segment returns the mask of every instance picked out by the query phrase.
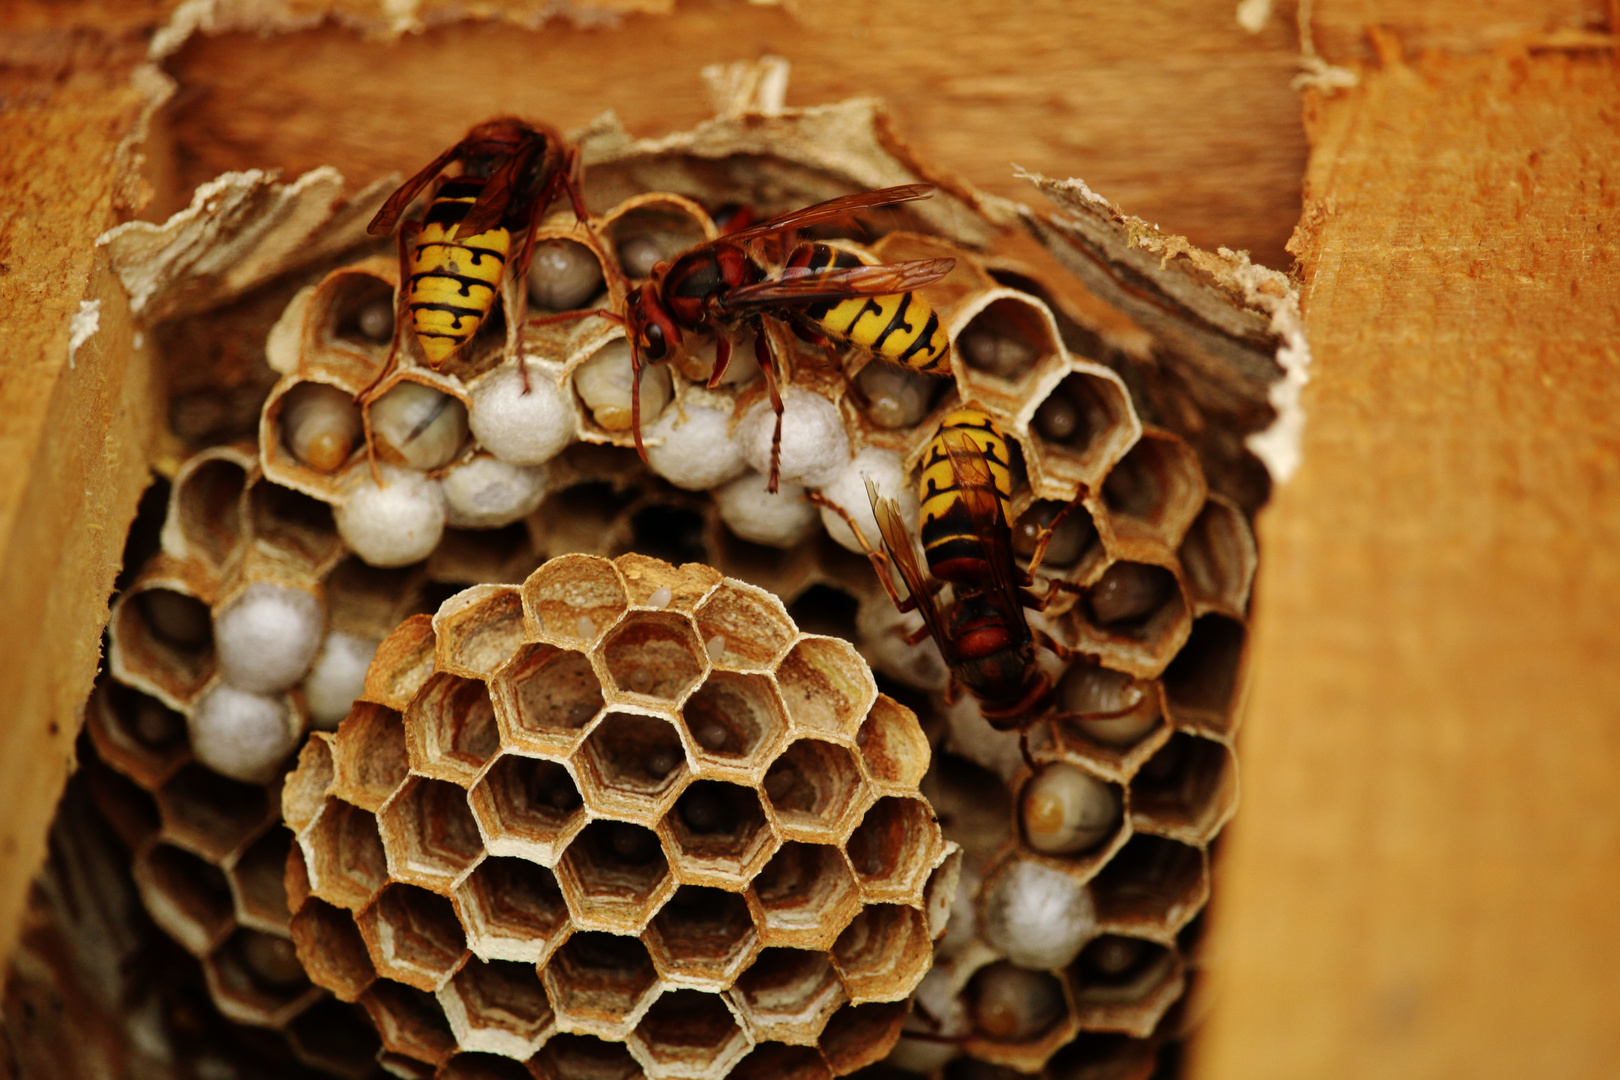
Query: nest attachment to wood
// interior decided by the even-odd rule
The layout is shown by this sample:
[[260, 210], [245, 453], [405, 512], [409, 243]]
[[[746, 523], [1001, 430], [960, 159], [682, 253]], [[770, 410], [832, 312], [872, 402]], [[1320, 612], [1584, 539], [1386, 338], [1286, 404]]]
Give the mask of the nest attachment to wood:
[[[728, 377], [708, 389], [713, 342], [643, 375], [647, 466], [629, 448], [630, 359], [622, 327], [598, 318], [527, 327], [513, 354], [500, 307], [465, 351], [434, 370], [410, 342], [370, 406], [374, 473], [355, 399], [389, 357], [398, 261], [377, 245], [341, 266], [306, 275], [264, 340], [276, 380], [258, 415], [257, 447], [207, 450], [177, 473], [163, 550], [113, 609], [110, 674], [90, 714], [97, 749], [156, 805], [137, 862], [148, 907], [201, 957], [222, 956], [243, 927], [293, 941], [315, 984], [366, 1008], [395, 1073], [600, 1075], [839, 1074], [875, 1060], [918, 1075], [991, 1068], [1112, 1080], [1147, 1077], [1162, 1041], [1178, 1037], [1208, 883], [1208, 850], [1236, 803], [1235, 713], [1256, 552], [1249, 522], [1267, 484], [1244, 440], [1274, 417], [1267, 394], [1288, 334], [1286, 286], [1236, 258], [1185, 250], [1074, 184], [1041, 183], [1061, 212], [1043, 215], [969, 190], [911, 157], [873, 103], [727, 113], [691, 132], [640, 142], [607, 121], [582, 134], [588, 221], [563, 208], [542, 223], [528, 294], [533, 315], [617, 307], [657, 262], [713, 237], [731, 207], [767, 216], [866, 188], [931, 181], [938, 194], [819, 231], [815, 238], [880, 261], [954, 258], [951, 274], [920, 290], [951, 338], [949, 378], [929, 378], [849, 349], [838, 359], [767, 323], [786, 387], [781, 494], [765, 494], [771, 411], [750, 341], [739, 342]], [[1030, 621], [1076, 654], [1043, 658], [1058, 692], [1026, 736], [993, 730], [967, 695], [950, 701], [940, 651], [900, 640], [919, 620], [894, 611], [842, 516], [806, 500], [811, 492], [847, 511], [875, 545], [866, 480], [914, 517], [918, 466], [944, 415], [962, 406], [987, 412], [1009, 438], [1013, 547], [1026, 559], [1042, 527], [1070, 506], [1039, 573], [1072, 586]], [[293, 918], [256, 919], [239, 867], [271, 835], [278, 780], [305, 727], [332, 728], [315, 734], [286, 793]], [[199, 782], [229, 788], [261, 811], [197, 815], [176, 792]], [[211, 976], [222, 1010], [274, 1027], [310, 1004], [241, 1009]], [[203, 861], [196, 874], [163, 872], [174, 851]], [[212, 907], [188, 894], [190, 876], [213, 881]], [[242, 822], [226, 839], [198, 838], [217, 819]], [[921, 718], [877, 694], [871, 670]]]

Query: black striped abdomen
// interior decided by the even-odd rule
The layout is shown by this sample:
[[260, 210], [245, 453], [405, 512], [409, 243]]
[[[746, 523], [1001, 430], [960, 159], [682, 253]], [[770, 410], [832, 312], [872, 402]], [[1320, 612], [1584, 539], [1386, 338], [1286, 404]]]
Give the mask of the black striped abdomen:
[[971, 567], [982, 563], [985, 557], [974, 521], [960, 495], [959, 485], [944, 440], [946, 431], [961, 431], [980, 452], [1001, 505], [1003, 517], [1010, 522], [1010, 499], [1011, 482], [1009, 448], [996, 423], [986, 414], [976, 409], [957, 409], [945, 416], [924, 457], [919, 485], [920, 521], [919, 533], [930, 570], [942, 580], [956, 580], [964, 571], [971, 578], [975, 572]]
[[[935, 311], [915, 291], [874, 296], [861, 296], [815, 303], [806, 307], [806, 313], [825, 333], [870, 349], [876, 357], [930, 374], [948, 374], [948, 338]], [[811, 271], [869, 265], [869, 261], [849, 251], [816, 243], [800, 245], [789, 258], [787, 268]]]
[[407, 302], [416, 334], [429, 363], [437, 366], [471, 338], [493, 307], [511, 244], [511, 234], [501, 226], [471, 237], [458, 237], [459, 227], [484, 187], [483, 179], [464, 176], [444, 183], [431, 203], [411, 255]]

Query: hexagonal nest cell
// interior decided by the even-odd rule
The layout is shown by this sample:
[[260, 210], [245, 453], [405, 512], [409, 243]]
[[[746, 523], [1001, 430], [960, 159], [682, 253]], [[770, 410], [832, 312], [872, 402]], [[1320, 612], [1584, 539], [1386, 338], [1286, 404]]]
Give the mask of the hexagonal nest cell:
[[[108, 670], [87, 710], [91, 745], [111, 771], [97, 783], [134, 848], [134, 875], [154, 920], [202, 961], [213, 1000], [232, 1016], [285, 1033], [300, 1061], [323, 1065], [315, 1018], [346, 1007], [289, 979], [277, 985], [276, 959], [293, 947], [310, 981], [358, 1005], [377, 1029], [382, 1066], [396, 1075], [822, 1079], [878, 1063], [898, 1039], [910, 994], [935, 962], [951, 986], [920, 989], [941, 1039], [921, 1071], [905, 1042], [885, 1067], [965, 1077], [970, 1071], [1138, 1076], [1175, 1022], [1163, 1018], [1198, 967], [1183, 934], [1208, 897], [1207, 851], [1235, 807], [1234, 749], [1255, 564], [1252, 520], [1267, 487], [1250, 438], [1273, 421], [1278, 355], [1303, 351], [1291, 285], [1212, 255], [1194, 269], [1168, 239], [1073, 185], [1038, 181], [1057, 211], [1017, 211], [950, 180], [931, 199], [819, 229], [862, 259], [953, 258], [950, 273], [922, 288], [947, 337], [950, 375], [922, 376], [873, 359], [865, 349], [836, 342], [841, 374], [823, 349], [771, 329], [788, 394], [823, 404], [836, 446], [825, 468], [797, 461], [792, 424], [783, 439], [784, 494], [762, 495], [757, 415], [769, 418], [750, 348], [709, 388], [705, 366], [714, 342], [694, 333], [693, 352], [642, 385], [648, 464], [609, 414], [625, 412], [629, 370], [611, 364], [624, 330], [605, 319], [532, 322], [504, 350], [504, 298], [462, 355], [432, 370], [407, 331], [389, 382], [427, 387], [443, 402], [411, 439], [456, 416], [443, 435], [449, 457], [432, 468], [406, 468], [384, 450], [387, 484], [372, 483], [354, 401], [392, 354], [398, 263], [389, 244], [359, 249], [355, 223], [308, 265], [266, 259], [278, 275], [275, 324], [252, 327], [281, 381], [268, 390], [256, 440], [203, 450], [175, 472], [159, 551], [114, 602]], [[619, 307], [652, 263], [720, 234], [721, 224], [767, 217], [850, 192], [848, 156], [871, 157], [875, 172], [925, 183], [935, 174], [886, 135], [889, 122], [868, 102], [809, 112], [744, 103], [704, 129], [648, 143], [602, 121], [583, 142], [585, 197], [596, 215], [578, 223], [562, 201], [536, 235], [551, 257], [529, 289], [534, 313]], [[1011, 450], [1008, 544], [1026, 567], [1047, 540], [1031, 589], [1048, 601], [1030, 621], [1062, 647], [1026, 733], [990, 731], [931, 643], [903, 643], [917, 616], [899, 614], [858, 552], [836, 507], [868, 519], [864, 476], [904, 503], [942, 418], [956, 407], [983, 410]], [[1011, 1039], [974, 1027], [989, 945], [983, 883], [1011, 857], [1031, 857], [1018, 799], [1031, 777], [1055, 761], [1106, 784], [1117, 807], [1110, 832], [1078, 858], [1038, 857], [1079, 892], [1097, 923], [1091, 944], [1057, 965], [1058, 1011]], [[200, 701], [226, 683], [214, 613], [258, 580], [290, 581], [319, 598], [321, 657], [281, 703], [291, 737], [315, 731], [283, 789], [223, 778], [196, 737]], [[356, 507], [377, 493], [425, 492], [417, 511], [437, 541], [384, 568], [355, 530]], [[496, 432], [500, 409], [550, 409], [546, 420]], [[573, 293], [545, 274], [584, 266]], [[336, 707], [318, 676], [345, 673]], [[311, 454], [306, 421], [332, 437]], [[646, 555], [713, 560], [673, 568]]]
[[[479, 659], [491, 682], [445, 671], [423, 676], [399, 709], [362, 699], [334, 733], [315, 732], [286, 784], [288, 821], [298, 832], [289, 873], [308, 882], [290, 894], [299, 949], [333, 948], [333, 958], [305, 962], [314, 983], [367, 1006], [398, 1069], [441, 1062], [448, 1044], [469, 1070], [490, 1054], [561, 1072], [593, 1042], [547, 1056], [552, 1040], [585, 1035], [623, 1045], [648, 1075], [720, 1077], [766, 1039], [810, 1045], [844, 1002], [903, 997], [930, 965], [935, 929], [922, 914], [928, 877], [952, 852], [917, 793], [929, 746], [913, 712], [874, 691], [871, 675], [843, 643], [796, 634], [767, 595], [743, 583], [634, 556], [614, 560], [569, 558], [589, 595], [669, 597], [650, 610], [629, 603], [585, 641], [566, 647], [546, 643], [544, 623], [511, 621], [506, 591], [465, 594], [453, 601], [461, 625], [481, 618], [480, 603], [523, 631], [504, 658]], [[711, 668], [691, 611], [722, 622], [741, 656], [788, 657], [741, 672]], [[807, 730], [781, 704], [781, 681], [835, 688], [838, 696]], [[431, 642], [445, 668], [467, 671], [456, 648], [484, 649], [491, 637], [467, 633]], [[570, 575], [547, 563], [519, 591], [567, 597]], [[792, 1003], [784, 961], [815, 969], [809, 1000]], [[457, 724], [492, 700], [495, 721]], [[863, 889], [885, 902], [862, 922]], [[768, 639], [757, 648], [741, 635], [760, 624]], [[375, 814], [337, 795], [340, 789], [378, 806]], [[373, 737], [392, 760], [367, 762]], [[566, 723], [535, 723], [563, 710]]]

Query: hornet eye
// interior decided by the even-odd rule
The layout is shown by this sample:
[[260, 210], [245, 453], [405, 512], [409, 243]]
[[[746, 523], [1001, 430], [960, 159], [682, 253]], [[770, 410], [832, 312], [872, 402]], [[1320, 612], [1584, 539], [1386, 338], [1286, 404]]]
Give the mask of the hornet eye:
[[666, 352], [666, 344], [663, 329], [655, 323], [648, 326], [644, 334], [643, 353], [648, 360], [656, 361], [662, 359]]

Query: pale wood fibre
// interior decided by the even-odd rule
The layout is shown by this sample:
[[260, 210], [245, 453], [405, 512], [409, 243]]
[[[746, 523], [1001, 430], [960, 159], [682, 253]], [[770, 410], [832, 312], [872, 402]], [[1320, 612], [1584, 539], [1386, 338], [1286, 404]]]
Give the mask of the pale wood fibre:
[[[1472, 54], [1514, 44], [1541, 41], [1554, 33], [1605, 29], [1614, 12], [1611, 0], [1425, 0], [1421, 4], [1405, 0], [1317, 0], [1311, 13], [1315, 47], [1330, 62], [1372, 61], [1376, 52], [1367, 30], [1375, 28], [1397, 35], [1413, 55], [1430, 49]], [[1279, 14], [1282, 18], [1294, 18], [1294, 4], [1287, 4]]]
[[478, 119], [509, 110], [572, 128], [613, 107], [635, 135], [680, 131], [712, 114], [698, 71], [704, 65], [778, 54], [793, 63], [788, 104], [823, 104], [863, 93], [885, 99], [906, 139], [925, 157], [992, 193], [1030, 200], [1033, 194], [1013, 173], [1013, 163], [1059, 178], [1078, 175], [1130, 211], [1207, 247], [1247, 248], [1264, 265], [1286, 266], [1284, 242], [1298, 215], [1304, 148], [1296, 95], [1288, 88], [1296, 54], [1292, 19], [1278, 17], [1257, 37], [1238, 27], [1232, 4], [1177, 0], [1130, 4], [1037, 3], [823, 0], [773, 7], [697, 1], [679, 3], [672, 15], [631, 15], [609, 32], [553, 21], [534, 31], [472, 23], [437, 26], [390, 44], [364, 41], [354, 30], [329, 25], [266, 39], [252, 32], [193, 39], [168, 65], [183, 87], [173, 116], [183, 192], [227, 169], [279, 165], [292, 174], [330, 163], [359, 185], [393, 170], [408, 175]]
[[1251, 690], [1244, 737], [1245, 802], [1223, 854], [1215, 894], [1213, 1015], [1193, 1058], [1198, 1080], [1372, 1077], [1613, 1077], [1620, 1055], [1620, 376], [1620, 126], [1620, 72], [1605, 54], [1514, 53], [1400, 62], [1398, 45], [1385, 38], [1386, 64], [1349, 93], [1308, 105], [1312, 152], [1305, 217], [1294, 244], [1303, 264], [1303, 305], [1314, 355], [1302, 470], [1262, 516]]

